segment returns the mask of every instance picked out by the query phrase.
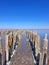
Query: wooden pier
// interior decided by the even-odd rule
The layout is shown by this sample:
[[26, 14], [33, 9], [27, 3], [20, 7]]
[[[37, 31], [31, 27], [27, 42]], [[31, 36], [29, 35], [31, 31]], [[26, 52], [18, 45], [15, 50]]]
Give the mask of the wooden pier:
[[[43, 48], [41, 53], [40, 42], [40, 37], [37, 32], [36, 32], [29, 30], [8, 30], [10, 31], [5, 31], [1, 34], [4, 34], [5, 40], [5, 58], [4, 56], [5, 60], [3, 60], [3, 55], [2, 57], [3, 52], [2, 50], [2, 46], [1, 42], [2, 44], [1, 40], [2, 38], [0, 35], [0, 58], [1, 62], [0, 60], [0, 65], [48, 65], [48, 56], [47, 52], [48, 46], [48, 41], [47, 34], [45, 34], [45, 36], [43, 40]], [[5, 61], [5, 62], [4, 63], [4, 61]]]

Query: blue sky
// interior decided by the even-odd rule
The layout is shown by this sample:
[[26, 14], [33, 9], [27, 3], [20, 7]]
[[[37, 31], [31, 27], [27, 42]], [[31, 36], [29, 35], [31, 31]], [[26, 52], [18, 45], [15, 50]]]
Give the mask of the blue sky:
[[19, 28], [49, 28], [49, 1], [47, 0], [0, 0], [0, 29], [4, 29], [11, 28], [13, 29], [16, 28], [14, 29]]

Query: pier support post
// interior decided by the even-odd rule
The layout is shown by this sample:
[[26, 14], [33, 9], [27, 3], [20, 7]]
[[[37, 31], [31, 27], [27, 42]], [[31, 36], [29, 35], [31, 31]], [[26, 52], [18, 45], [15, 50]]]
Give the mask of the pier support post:
[[29, 39], [29, 34], [26, 30], [26, 40], [28, 43]]
[[9, 53], [8, 42], [8, 35], [6, 35], [6, 49], [5, 47], [6, 51], [6, 64], [8, 65], [9, 59]]
[[47, 53], [48, 43], [47, 34], [45, 34], [45, 36], [43, 46], [43, 59], [42, 57], [43, 61], [43, 65], [47, 65]]
[[35, 32], [33, 32], [33, 38], [32, 36], [33, 46], [33, 54], [34, 64], [38, 63], [37, 62], [37, 60], [38, 50], [37, 46], [38, 48], [37, 43], [37, 33]]
[[1, 40], [1, 36], [0, 39], [0, 65], [3, 65], [3, 54], [2, 49]]
[[37, 59], [38, 65], [40, 65], [40, 58], [41, 54], [40, 49], [40, 38], [38, 34], [37, 37], [37, 53], [38, 51]]
[[13, 35], [13, 56], [15, 54], [16, 42], [16, 32], [14, 30]]
[[12, 37], [12, 32], [10, 32], [6, 34], [5, 42], [6, 44], [5, 48], [6, 54], [6, 64], [9, 65], [10, 63], [11, 58], [12, 56], [13, 48]]

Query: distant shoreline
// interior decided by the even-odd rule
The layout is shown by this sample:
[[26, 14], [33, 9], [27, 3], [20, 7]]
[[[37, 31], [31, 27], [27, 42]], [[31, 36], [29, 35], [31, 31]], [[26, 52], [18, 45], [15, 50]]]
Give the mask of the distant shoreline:
[[28, 29], [22, 28], [15, 28], [17, 29], [13, 28], [15, 29], [9, 28], [5, 29], [7, 28], [3, 29], [0, 29], [1, 30], [21, 30], [19, 29], [24, 30], [49, 30], [49, 28], [45, 28], [41, 29], [43, 28], [38, 29], [34, 29], [32, 28]]

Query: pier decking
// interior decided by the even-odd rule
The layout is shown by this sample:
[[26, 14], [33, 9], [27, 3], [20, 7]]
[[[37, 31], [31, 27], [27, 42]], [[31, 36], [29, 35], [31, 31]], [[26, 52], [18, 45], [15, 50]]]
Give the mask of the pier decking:
[[28, 44], [26, 42], [26, 37], [27, 36], [23, 35], [20, 46], [19, 45], [18, 49], [15, 54], [13, 60], [11, 60], [11, 64], [9, 65], [33, 65], [32, 53], [31, 48], [32, 47], [29, 48]]

